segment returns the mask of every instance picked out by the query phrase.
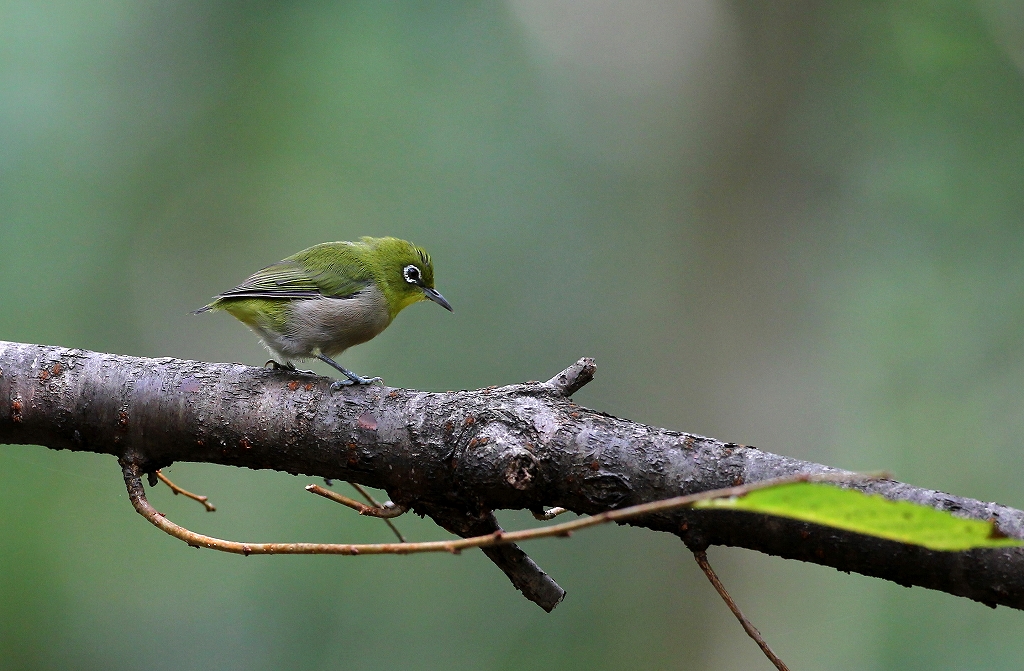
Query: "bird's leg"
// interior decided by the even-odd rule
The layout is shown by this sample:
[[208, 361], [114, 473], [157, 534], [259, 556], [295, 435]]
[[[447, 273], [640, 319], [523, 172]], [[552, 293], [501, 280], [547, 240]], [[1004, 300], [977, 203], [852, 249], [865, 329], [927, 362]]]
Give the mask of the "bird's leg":
[[265, 368], [268, 364], [273, 370], [282, 370], [310, 375], [316, 375], [315, 371], [298, 369], [289, 361], [287, 361], [283, 364], [271, 359], [264, 364]]
[[338, 391], [341, 387], [355, 384], [365, 385], [384, 381], [379, 377], [366, 378], [346, 369], [329, 357], [322, 354], [315, 354], [316, 358], [326, 363], [342, 373], [348, 379], [335, 381], [331, 386], [331, 391]]

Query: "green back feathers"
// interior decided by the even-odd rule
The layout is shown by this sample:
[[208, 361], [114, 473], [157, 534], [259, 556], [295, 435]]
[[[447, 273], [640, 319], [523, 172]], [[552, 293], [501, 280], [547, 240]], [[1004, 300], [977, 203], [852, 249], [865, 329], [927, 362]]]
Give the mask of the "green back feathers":
[[433, 268], [428, 254], [422, 249], [406, 241], [391, 237], [378, 238], [364, 237], [357, 242], [334, 242], [322, 243], [301, 251], [255, 273], [236, 287], [217, 296], [214, 301], [197, 312], [226, 309], [242, 321], [250, 324], [261, 314], [283, 323], [287, 318], [287, 304], [294, 299], [344, 298], [356, 294], [374, 282], [385, 296], [392, 319], [405, 307], [425, 298], [423, 290], [407, 281], [404, 270], [413, 264], [418, 269], [422, 284], [433, 289]]
[[223, 309], [243, 323], [251, 327], [258, 327], [280, 333], [285, 332], [290, 315], [289, 303], [292, 299], [244, 298], [232, 298], [230, 299], [218, 299], [198, 312]]

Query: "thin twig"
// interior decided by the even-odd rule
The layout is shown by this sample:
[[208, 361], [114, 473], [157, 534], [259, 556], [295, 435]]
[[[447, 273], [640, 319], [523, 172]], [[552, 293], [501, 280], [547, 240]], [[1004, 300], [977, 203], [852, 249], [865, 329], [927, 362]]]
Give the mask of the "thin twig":
[[313, 493], [350, 508], [361, 514], [367, 510], [373, 510], [373, 508], [353, 499], [311, 483], [305, 487], [306, 491]]
[[[401, 508], [392, 503], [390, 507], [380, 503], [367, 491], [357, 483], [350, 481], [347, 483], [352, 486], [358, 492], [370, 503], [376, 508], [382, 510], [396, 510]], [[402, 544], [406, 542], [405, 538], [391, 521], [390, 517], [381, 517], [387, 526], [388, 526]], [[402, 513], [397, 514], [405, 513], [405, 509], [402, 509]]]
[[395, 518], [407, 512], [407, 508], [393, 504], [388, 506], [378, 504], [370, 506], [315, 484], [305, 486], [305, 490], [356, 510], [361, 515], [386, 519]]
[[196, 533], [175, 524], [153, 508], [146, 498], [140, 477], [140, 468], [130, 459], [122, 458], [121, 463], [130, 499], [137, 512], [163, 531], [193, 546], [246, 555], [255, 554], [408, 554], [430, 552], [447, 552], [458, 555], [463, 549], [489, 547], [554, 536], [568, 537], [573, 531], [614, 521], [618, 521], [688, 506], [699, 501], [732, 496], [740, 496], [756, 490], [772, 486], [802, 482], [847, 482], [866, 479], [860, 474], [805, 474], [768, 480], [647, 503], [610, 511], [552, 526], [509, 532], [499, 532], [459, 540], [410, 543], [370, 544], [290, 543], [249, 543], [219, 539]]
[[693, 553], [698, 564], [718, 593], [732, 612], [750, 638], [752, 638], [766, 656], [775, 666], [780, 671], [790, 671], [786, 665], [771, 649], [760, 633], [743, 614], [722, 583], [708, 561], [706, 551], [698, 551]]
[[382, 506], [369, 492], [360, 485], [352, 481], [346, 481], [352, 487], [372, 505], [379, 508]]
[[208, 501], [208, 497], [204, 495], [197, 495], [178, 486], [169, 479], [158, 469], [155, 475], [170, 488], [175, 496], [179, 494], [194, 500], [200, 503], [206, 508], [207, 512], [213, 512], [217, 509], [213, 504]]
[[565, 507], [552, 507], [546, 511], [540, 512], [531, 512], [534, 518], [540, 521], [548, 521], [568, 511]]

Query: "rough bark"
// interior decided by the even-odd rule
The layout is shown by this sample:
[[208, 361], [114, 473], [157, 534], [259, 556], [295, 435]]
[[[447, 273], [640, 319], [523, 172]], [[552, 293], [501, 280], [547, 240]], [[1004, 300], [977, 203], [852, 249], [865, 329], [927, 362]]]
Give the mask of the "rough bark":
[[[832, 468], [709, 438], [647, 426], [580, 407], [568, 397], [594, 376], [593, 362], [584, 358], [547, 382], [438, 394], [377, 386], [349, 387], [332, 394], [328, 378], [240, 365], [123, 356], [36, 345], [0, 342], [0, 442], [111, 454], [147, 473], [179, 461], [215, 463], [345, 480], [385, 489], [394, 502], [429, 516], [445, 528], [464, 537], [495, 530], [493, 510], [561, 506], [583, 514], [798, 473], [840, 472]], [[695, 552], [712, 545], [730, 545], [938, 590], [986, 603], [1024, 609], [1024, 548], [945, 553], [789, 520], [738, 512], [681, 510], [634, 519], [633, 525], [678, 535]], [[995, 520], [1003, 534], [1024, 539], [1024, 511], [881, 479], [856, 486], [893, 500], [910, 500], [974, 519]], [[550, 611], [564, 594], [518, 547], [508, 546], [487, 553], [525, 595]]]

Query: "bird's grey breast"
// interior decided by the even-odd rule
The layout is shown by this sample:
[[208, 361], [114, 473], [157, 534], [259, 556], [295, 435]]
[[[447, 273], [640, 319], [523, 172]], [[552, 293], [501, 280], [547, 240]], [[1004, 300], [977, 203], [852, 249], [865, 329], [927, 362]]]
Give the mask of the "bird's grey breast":
[[373, 283], [354, 295], [343, 298], [326, 298], [292, 301], [290, 338], [311, 352], [316, 349], [328, 356], [335, 356], [349, 347], [368, 341], [384, 330], [390, 324], [390, 314], [385, 296]]

